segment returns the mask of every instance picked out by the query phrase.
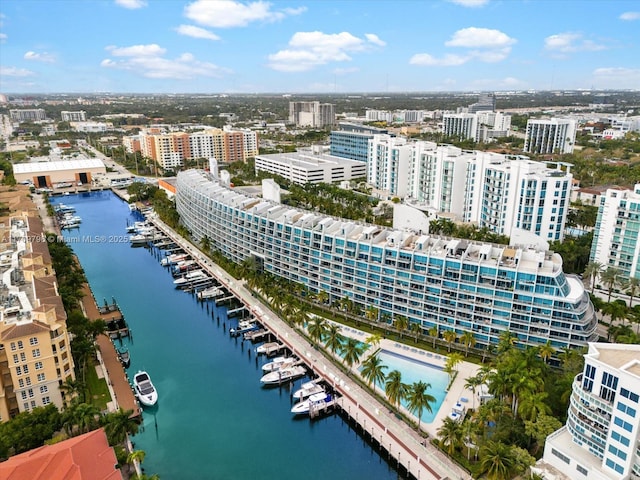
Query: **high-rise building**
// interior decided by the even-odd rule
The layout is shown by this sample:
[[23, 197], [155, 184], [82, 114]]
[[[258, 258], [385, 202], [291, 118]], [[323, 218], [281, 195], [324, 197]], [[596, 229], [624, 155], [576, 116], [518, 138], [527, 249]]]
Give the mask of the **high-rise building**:
[[367, 183], [376, 189], [386, 193], [389, 197], [403, 197], [407, 195], [408, 179], [413, 147], [404, 137], [396, 137], [389, 135], [374, 135], [368, 144], [369, 150], [367, 164]]
[[15, 122], [22, 122], [39, 121], [46, 120], [46, 112], [42, 109], [12, 109], [9, 111], [11, 120]]
[[533, 469], [550, 478], [561, 480], [623, 480], [640, 478], [640, 345], [595, 343], [589, 343], [583, 371], [574, 379], [566, 426], [547, 437], [543, 459]]
[[491, 93], [484, 93], [480, 95], [477, 102], [468, 106], [468, 113], [474, 113], [482, 111], [489, 111], [494, 112], [496, 109], [496, 99], [495, 94]]
[[339, 123], [340, 130], [332, 130], [330, 136], [330, 154], [334, 156], [365, 162], [367, 162], [368, 156], [368, 144], [369, 140], [373, 139], [374, 134], [388, 134], [387, 130], [374, 127], [343, 122]]
[[73, 122], [86, 122], [86, 111], [61, 111], [61, 117], [62, 121]]
[[443, 132], [446, 137], [454, 137], [460, 139], [475, 139], [478, 131], [478, 116], [470, 113], [443, 114]]
[[[41, 221], [36, 208], [31, 201], [19, 199], [20, 205], [13, 204], [14, 215], [2, 220], [4, 232], [2, 238], [11, 239], [0, 258], [0, 267], [5, 283], [5, 299], [0, 308], [0, 422], [6, 421], [21, 412], [30, 411], [34, 408], [54, 404], [61, 409], [65, 401], [58, 386], [67, 379], [75, 379], [74, 366], [66, 324], [66, 315], [58, 289]], [[3, 203], [7, 201], [6, 197], [1, 193]], [[21, 198], [24, 192], [16, 192]]]
[[470, 139], [476, 142], [489, 142], [496, 138], [508, 136], [510, 132], [511, 120], [511, 115], [490, 111], [480, 111], [475, 113], [449, 113], [443, 115], [443, 133], [449, 137], [455, 137], [459, 139]]
[[601, 196], [592, 245], [590, 260], [601, 263], [605, 267], [616, 267], [620, 272], [622, 278], [634, 277], [640, 279], [640, 182], [632, 190], [619, 187], [609, 188]]
[[293, 124], [300, 127], [319, 128], [323, 128], [327, 126], [331, 126], [335, 124], [335, 105], [326, 103], [321, 104], [319, 101], [314, 101], [310, 102], [289, 102], [289, 123]]
[[182, 222], [197, 242], [207, 236], [213, 248], [237, 264], [253, 256], [268, 273], [305, 286], [314, 292], [326, 291], [332, 301], [348, 297], [363, 311], [372, 306], [391, 317], [402, 315], [424, 332], [435, 326], [441, 331], [472, 332], [480, 348], [497, 344], [502, 332], [509, 331], [518, 337], [519, 345], [543, 345], [549, 340], [555, 349], [580, 347], [598, 339], [595, 312], [582, 282], [577, 276], [563, 274], [561, 257], [553, 252], [527, 247], [502, 246], [465, 240], [432, 236], [418, 230], [406, 229], [398, 230], [333, 217], [299, 209], [248, 195], [225, 186], [205, 171], [189, 170], [177, 174], [176, 207]]
[[572, 153], [576, 137], [576, 121], [572, 119], [551, 118], [549, 119], [529, 119], [527, 123], [524, 147], [524, 152], [538, 154], [557, 154]]

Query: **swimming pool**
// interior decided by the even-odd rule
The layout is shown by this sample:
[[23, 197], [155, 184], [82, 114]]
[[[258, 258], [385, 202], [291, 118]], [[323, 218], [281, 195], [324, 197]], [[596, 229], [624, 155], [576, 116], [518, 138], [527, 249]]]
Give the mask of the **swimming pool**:
[[[382, 364], [387, 366], [384, 372], [387, 376], [392, 370], [397, 370], [401, 372], [403, 383], [410, 385], [419, 381], [430, 383], [432, 387], [426, 391], [436, 398], [436, 402], [431, 405], [432, 412], [424, 410], [421, 417], [421, 423], [432, 423], [443, 402], [446, 395], [446, 389], [449, 383], [449, 375], [440, 368], [422, 361], [404, 356], [385, 350], [380, 350], [377, 354], [382, 362]], [[401, 401], [402, 405], [407, 407], [407, 401]], [[384, 384], [381, 386], [384, 391]]]

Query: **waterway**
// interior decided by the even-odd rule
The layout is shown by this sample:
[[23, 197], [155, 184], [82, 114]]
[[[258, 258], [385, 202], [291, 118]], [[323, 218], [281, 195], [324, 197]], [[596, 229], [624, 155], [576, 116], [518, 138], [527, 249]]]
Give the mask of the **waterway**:
[[[261, 365], [268, 360], [256, 356], [250, 343], [229, 336], [228, 330], [237, 320], [227, 319], [225, 308], [208, 310], [192, 296], [174, 288], [171, 275], [146, 248], [131, 248], [124, 227], [135, 220], [125, 203], [109, 191], [52, 198], [52, 202], [73, 205], [82, 220], [81, 228], [64, 232], [64, 236], [79, 258], [98, 303], [115, 298], [132, 330], [130, 376], [140, 368], [148, 371], [159, 393], [158, 406], [144, 412], [142, 429], [133, 439], [136, 448], [147, 452], [143, 465], [148, 474], [156, 473], [164, 480], [243, 479], [397, 479], [398, 475], [394, 468], [337, 414], [311, 422], [306, 418], [294, 418], [291, 413], [291, 390], [287, 388], [265, 388], [260, 386]], [[308, 378], [294, 383], [294, 389]]]

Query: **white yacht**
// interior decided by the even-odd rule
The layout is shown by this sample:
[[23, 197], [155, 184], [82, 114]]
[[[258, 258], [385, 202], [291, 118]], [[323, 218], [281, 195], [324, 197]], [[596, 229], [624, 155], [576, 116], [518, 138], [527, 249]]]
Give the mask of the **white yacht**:
[[134, 386], [134, 391], [136, 396], [142, 405], [147, 406], [151, 406], [155, 405], [158, 399], [158, 394], [147, 372], [143, 371], [138, 371], [134, 376], [133, 382]]
[[331, 401], [332, 398], [331, 395], [324, 392], [320, 392], [322, 393], [317, 393], [310, 396], [306, 399], [302, 401], [297, 403], [291, 408], [291, 412], [297, 415], [301, 415], [308, 414], [312, 406], [320, 407]]
[[190, 271], [183, 276], [174, 280], [174, 286], [178, 287], [189, 284], [189, 283], [204, 280], [210, 277], [202, 270], [194, 270]]
[[300, 365], [293, 365], [270, 372], [264, 375], [260, 380], [261, 383], [265, 385], [278, 385], [295, 379], [303, 376], [307, 373], [304, 367]]
[[282, 368], [292, 365], [299, 360], [294, 357], [284, 357], [275, 357], [271, 362], [265, 363], [262, 367], [262, 371], [266, 373], [275, 371]]
[[296, 400], [303, 400], [310, 396], [314, 394], [323, 393], [325, 391], [324, 387], [315, 380], [303, 383], [300, 388], [293, 393], [293, 398]]

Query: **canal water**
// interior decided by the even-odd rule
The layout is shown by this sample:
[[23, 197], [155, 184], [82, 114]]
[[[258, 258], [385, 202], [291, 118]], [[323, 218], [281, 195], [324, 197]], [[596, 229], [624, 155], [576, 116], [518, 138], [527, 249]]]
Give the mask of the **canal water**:
[[[125, 203], [109, 191], [51, 198], [53, 204], [63, 203], [74, 206], [82, 221], [80, 228], [64, 232], [64, 236], [79, 258], [98, 303], [117, 301], [131, 329], [129, 378], [140, 368], [149, 373], [159, 393], [159, 403], [151, 410], [144, 410], [142, 430], [133, 438], [136, 448], [147, 452], [143, 465], [148, 474], [157, 473], [162, 480], [217, 479], [221, 480], [292, 479], [396, 479], [399, 474], [337, 414], [311, 422], [308, 418], [294, 418], [291, 413], [291, 390], [287, 388], [265, 388], [260, 385], [261, 365], [268, 360], [256, 356], [253, 344], [229, 336], [228, 331], [238, 320], [227, 318], [225, 308], [216, 309], [211, 302], [208, 310], [191, 295], [174, 288], [171, 275], [149, 249], [130, 247], [125, 227], [135, 220]], [[294, 383], [296, 389], [307, 378]]]

